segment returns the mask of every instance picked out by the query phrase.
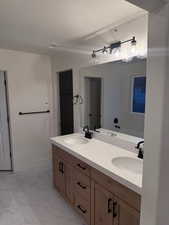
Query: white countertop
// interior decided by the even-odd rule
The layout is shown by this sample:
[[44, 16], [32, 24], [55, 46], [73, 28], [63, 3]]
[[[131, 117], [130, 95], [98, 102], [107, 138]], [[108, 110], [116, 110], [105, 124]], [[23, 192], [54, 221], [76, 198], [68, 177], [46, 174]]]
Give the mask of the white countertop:
[[124, 157], [137, 158], [137, 154], [124, 149], [114, 145], [106, 143], [97, 139], [93, 138], [88, 141], [88, 143], [84, 144], [77, 145], [73, 145], [65, 143], [65, 138], [76, 136], [84, 136], [81, 134], [76, 134], [78, 133], [74, 134], [51, 138], [52, 145], [53, 144], [61, 148], [67, 152], [78, 158], [106, 175], [112, 178], [118, 182], [139, 194], [141, 194], [142, 188], [142, 174], [137, 173], [137, 174], [131, 172], [127, 170], [123, 170], [113, 165], [112, 160], [118, 157]]
[[143, 141], [143, 138], [138, 137], [126, 134], [127, 133], [123, 133], [115, 131], [104, 129], [102, 128], [98, 128], [100, 129], [96, 129], [101, 133], [99, 134], [105, 134], [107, 136], [111, 136], [113, 134], [117, 136], [119, 140], [120, 139], [124, 141], [130, 142], [136, 144], [140, 141]]

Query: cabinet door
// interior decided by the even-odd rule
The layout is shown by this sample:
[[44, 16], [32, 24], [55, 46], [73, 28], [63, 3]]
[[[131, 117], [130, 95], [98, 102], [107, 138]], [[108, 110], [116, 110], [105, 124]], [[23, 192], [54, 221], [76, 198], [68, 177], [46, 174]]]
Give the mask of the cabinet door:
[[68, 201], [72, 204], [74, 204], [74, 197], [73, 182], [73, 168], [67, 164], [66, 164], [65, 168], [66, 176], [66, 196]]
[[66, 182], [65, 173], [65, 168], [64, 161], [61, 159], [57, 157], [54, 157], [53, 162], [53, 176], [54, 184], [57, 189], [61, 194], [65, 196], [66, 189], [66, 185], [65, 180]]
[[94, 193], [94, 224], [97, 225], [113, 225], [113, 198], [112, 194], [97, 184], [95, 184]]
[[140, 215], [138, 211], [131, 207], [121, 200], [117, 198], [114, 202], [114, 214], [114, 225], [139, 225], [140, 223]]

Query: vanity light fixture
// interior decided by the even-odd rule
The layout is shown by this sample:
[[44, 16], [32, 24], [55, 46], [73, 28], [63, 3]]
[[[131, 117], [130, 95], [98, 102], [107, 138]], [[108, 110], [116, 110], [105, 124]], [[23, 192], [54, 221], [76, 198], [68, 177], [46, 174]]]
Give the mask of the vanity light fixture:
[[129, 42], [131, 43], [131, 46], [135, 48], [135, 47], [137, 43], [135, 36], [132, 37], [134, 38], [124, 41], [118, 41], [113, 43], [106, 47], [105, 45], [104, 47], [100, 49], [94, 50], [93, 51], [91, 56], [93, 57], [91, 58], [96, 58], [96, 53], [102, 52], [104, 54], [108, 53], [108, 49], [109, 51], [109, 53], [112, 54], [113, 50], [113, 49], [117, 49], [121, 47], [121, 45]]
[[108, 52], [106, 47], [104, 46], [103, 50], [102, 51], [103, 54], [107, 54], [107, 52]]

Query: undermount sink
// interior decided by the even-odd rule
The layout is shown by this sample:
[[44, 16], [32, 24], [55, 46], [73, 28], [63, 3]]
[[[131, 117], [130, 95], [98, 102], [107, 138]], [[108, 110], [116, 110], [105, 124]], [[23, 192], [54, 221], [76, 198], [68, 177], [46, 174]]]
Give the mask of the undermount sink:
[[83, 137], [79, 137], [77, 136], [75, 137], [68, 137], [63, 141], [67, 144], [72, 145], [76, 145], [87, 144], [88, 142], [88, 140]]
[[130, 172], [134, 174], [140, 175], [142, 174], [143, 166], [143, 161], [140, 159], [128, 157], [117, 157], [112, 160], [113, 165], [118, 168], [124, 171]]

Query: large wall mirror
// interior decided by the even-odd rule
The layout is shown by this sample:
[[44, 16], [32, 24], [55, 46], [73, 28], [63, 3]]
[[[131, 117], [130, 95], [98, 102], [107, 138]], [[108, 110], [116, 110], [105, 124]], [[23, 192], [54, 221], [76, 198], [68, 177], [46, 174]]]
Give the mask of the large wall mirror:
[[144, 123], [145, 105], [146, 83], [146, 59], [138, 59], [136, 58], [129, 62], [117, 61], [93, 66], [80, 69], [80, 85], [81, 95], [83, 99], [83, 104], [81, 104], [81, 127], [88, 125], [91, 130], [102, 128], [108, 130], [124, 133], [135, 136], [140, 137], [144, 137]]

